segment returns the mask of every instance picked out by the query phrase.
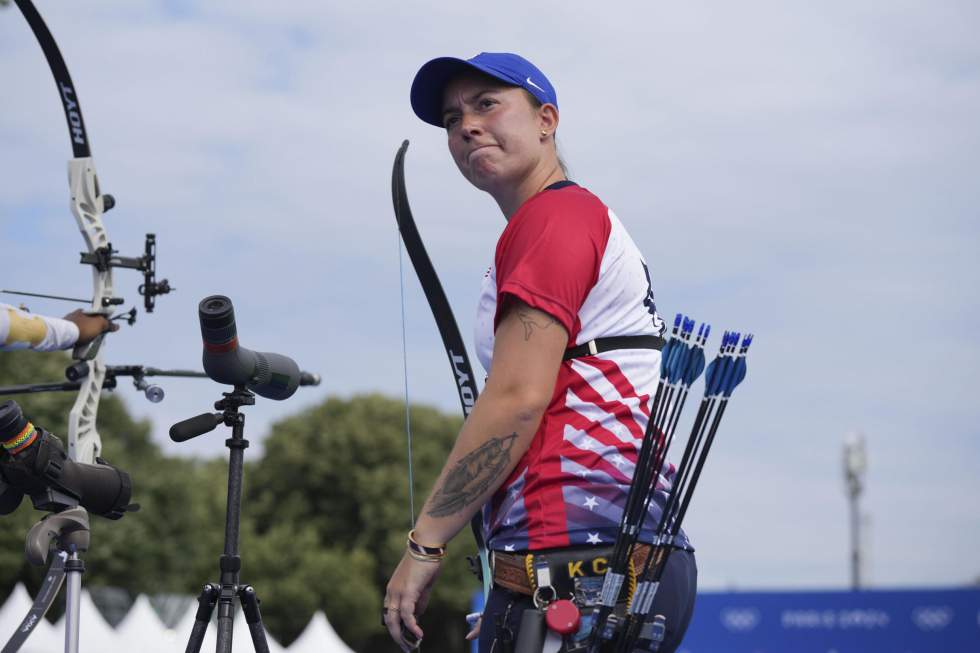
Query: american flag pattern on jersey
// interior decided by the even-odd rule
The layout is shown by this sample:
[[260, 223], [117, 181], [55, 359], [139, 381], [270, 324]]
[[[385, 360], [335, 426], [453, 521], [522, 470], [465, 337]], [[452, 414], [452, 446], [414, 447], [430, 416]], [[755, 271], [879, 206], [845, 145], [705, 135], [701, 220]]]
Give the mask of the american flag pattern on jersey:
[[[582, 545], [608, 545], [615, 539], [658, 379], [660, 354], [657, 350], [630, 349], [612, 351], [562, 362], [554, 396], [531, 443], [514, 470], [482, 511], [490, 549], [509, 551], [534, 550]], [[597, 338], [621, 335], [663, 335], [666, 327], [655, 308], [649, 271], [641, 254], [615, 215], [587, 190], [565, 183], [535, 195], [512, 217], [498, 244], [494, 261], [484, 280], [476, 326], [477, 354], [489, 372], [499, 297], [507, 292], [557, 318], [569, 334], [569, 347]], [[657, 480], [658, 488], [643, 527], [641, 540], [650, 541], [659, 521], [675, 469], [666, 463]], [[690, 543], [682, 532], [678, 544], [690, 549]]]

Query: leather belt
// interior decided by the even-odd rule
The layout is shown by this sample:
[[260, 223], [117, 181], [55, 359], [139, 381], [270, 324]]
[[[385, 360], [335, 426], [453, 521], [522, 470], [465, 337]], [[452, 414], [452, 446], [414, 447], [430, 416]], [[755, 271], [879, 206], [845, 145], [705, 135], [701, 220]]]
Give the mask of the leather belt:
[[[535, 554], [540, 555], [562, 567], [552, 570], [552, 579], [564, 575], [567, 580], [579, 576], [601, 576], [605, 574], [611, 552], [611, 547], [598, 551], [592, 547], [587, 549], [579, 548], [547, 552], [510, 553], [493, 550], [491, 565], [493, 570], [493, 583], [503, 588], [519, 594], [534, 595], [535, 584], [532, 574]], [[632, 580], [641, 571], [653, 547], [644, 543], [638, 543], [631, 553], [632, 568], [629, 575]], [[665, 549], [659, 549], [662, 555]]]

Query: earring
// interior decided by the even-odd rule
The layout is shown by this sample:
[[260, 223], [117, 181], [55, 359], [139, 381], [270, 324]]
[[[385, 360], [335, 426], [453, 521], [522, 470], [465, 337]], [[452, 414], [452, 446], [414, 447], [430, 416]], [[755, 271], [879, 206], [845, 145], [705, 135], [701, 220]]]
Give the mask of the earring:
[[547, 137], [548, 136], [548, 132], [543, 130], [542, 129], [541, 134], [543, 137]]

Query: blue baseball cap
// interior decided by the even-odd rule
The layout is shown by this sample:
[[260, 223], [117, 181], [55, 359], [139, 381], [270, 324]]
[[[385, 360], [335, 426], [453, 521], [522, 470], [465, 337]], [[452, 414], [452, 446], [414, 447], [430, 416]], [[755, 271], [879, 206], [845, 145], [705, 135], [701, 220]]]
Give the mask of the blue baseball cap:
[[442, 57], [431, 60], [420, 68], [413, 81], [410, 95], [412, 107], [417, 116], [425, 122], [442, 128], [443, 96], [446, 85], [459, 73], [469, 70], [477, 70], [508, 84], [524, 88], [543, 104], [554, 104], [557, 108], [557, 93], [545, 75], [529, 61], [516, 54], [483, 52], [469, 59]]

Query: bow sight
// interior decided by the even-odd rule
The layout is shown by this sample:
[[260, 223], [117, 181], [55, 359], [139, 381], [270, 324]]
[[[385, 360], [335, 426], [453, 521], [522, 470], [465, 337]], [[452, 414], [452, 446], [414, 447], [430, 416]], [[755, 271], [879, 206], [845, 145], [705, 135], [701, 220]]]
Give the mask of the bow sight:
[[[113, 249], [110, 243], [103, 247], [96, 248], [93, 252], [80, 254], [80, 263], [92, 265], [98, 272], [105, 272], [114, 267], [138, 270], [143, 273], [144, 283], [138, 287], [138, 293], [144, 297], [144, 308], [147, 313], [152, 313], [155, 307], [155, 297], [168, 294], [177, 288], [170, 286], [168, 279], [156, 280], [156, 245], [155, 234], [146, 234], [144, 255], [139, 257], [126, 257], [116, 256], [118, 250]], [[89, 304], [93, 303], [93, 299], [84, 299], [41, 293], [2, 289], [0, 293], [26, 296]], [[120, 297], [103, 297], [99, 302], [103, 308], [124, 304], [124, 299]], [[112, 320], [125, 318], [131, 326], [135, 321], [135, 308], [130, 311], [116, 316]], [[106, 211], [115, 205], [115, 201], [110, 194], [101, 195]]]
[[[80, 263], [92, 265], [98, 272], [107, 272], [111, 267], [134, 269], [143, 273], [144, 283], [139, 286], [138, 291], [144, 298], [144, 308], [147, 313], [153, 313], [156, 296], [167, 294], [177, 289], [170, 286], [167, 278], [156, 282], [156, 246], [155, 233], [146, 234], [144, 255], [139, 257], [127, 257], [115, 256], [119, 252], [112, 248], [111, 242], [88, 253], [81, 253]], [[122, 304], [125, 300], [120, 297], [102, 297], [101, 302], [103, 308]], [[115, 206], [115, 201], [110, 194], [102, 195], [105, 212]]]

